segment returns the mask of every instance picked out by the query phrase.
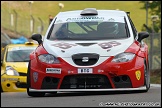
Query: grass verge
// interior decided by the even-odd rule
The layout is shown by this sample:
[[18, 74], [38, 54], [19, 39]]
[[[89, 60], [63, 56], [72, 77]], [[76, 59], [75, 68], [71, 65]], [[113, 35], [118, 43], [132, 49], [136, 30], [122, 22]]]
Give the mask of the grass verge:
[[153, 84], [161, 84], [161, 69], [154, 69], [156, 70], [152, 70], [150, 73], [150, 83]]

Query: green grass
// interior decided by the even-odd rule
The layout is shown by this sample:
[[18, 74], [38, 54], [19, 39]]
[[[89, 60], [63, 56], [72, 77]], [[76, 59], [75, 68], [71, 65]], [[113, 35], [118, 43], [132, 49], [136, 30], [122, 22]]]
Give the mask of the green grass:
[[153, 84], [161, 84], [161, 76], [159, 76], [153, 75], [155, 76], [151, 76], [150, 79], [150, 83]]
[[[9, 2], [5, 2], [1, 3], [1, 9], [5, 10], [11, 13], [13, 13], [13, 10], [15, 10], [18, 14], [19, 17], [23, 17], [30, 18], [30, 6], [31, 6], [32, 14], [35, 17], [40, 17], [44, 22], [46, 24], [45, 28], [45, 32], [48, 26], [48, 16], [51, 15], [55, 16], [58, 12], [62, 11], [79, 10], [83, 10], [84, 8], [88, 8], [105, 9], [109, 9], [114, 10], [112, 9], [117, 9], [130, 12], [130, 15], [138, 31], [141, 31], [142, 27], [142, 26], [146, 21], [146, 11], [143, 9], [139, 9], [145, 4], [138, 2], [140, 1], [34, 1], [34, 3], [32, 5], [29, 5], [28, 1], [11, 1]], [[58, 5], [60, 2], [64, 4], [64, 8], [60, 9]], [[150, 15], [149, 16], [148, 22], [149, 26], [151, 24]], [[3, 22], [3, 24], [5, 23], [9, 23], [7, 22]], [[21, 32], [26, 32], [22, 30]], [[1, 18], [2, 20], [2, 15]], [[3, 26], [2, 24], [1, 26]], [[29, 33], [29, 30], [28, 31]]]
[[152, 70], [150, 74], [150, 83], [153, 84], [161, 84], [161, 69], [155, 69], [157, 70]]

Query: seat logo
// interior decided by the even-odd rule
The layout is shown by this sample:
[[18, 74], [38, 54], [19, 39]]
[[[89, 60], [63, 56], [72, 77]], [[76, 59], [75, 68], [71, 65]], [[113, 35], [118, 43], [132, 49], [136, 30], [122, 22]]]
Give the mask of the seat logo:
[[89, 58], [87, 57], [83, 57], [82, 60], [82, 62], [88, 62], [89, 60]]
[[136, 71], [135, 73], [137, 80], [140, 80], [141, 76], [141, 74], [140, 70]]

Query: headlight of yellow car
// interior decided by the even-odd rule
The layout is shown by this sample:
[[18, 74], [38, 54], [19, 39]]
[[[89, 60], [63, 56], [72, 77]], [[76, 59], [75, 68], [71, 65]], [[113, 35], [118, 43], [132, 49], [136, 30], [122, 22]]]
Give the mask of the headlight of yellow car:
[[8, 75], [19, 76], [19, 74], [13, 67], [9, 66], [7, 66], [6, 69], [6, 74]]

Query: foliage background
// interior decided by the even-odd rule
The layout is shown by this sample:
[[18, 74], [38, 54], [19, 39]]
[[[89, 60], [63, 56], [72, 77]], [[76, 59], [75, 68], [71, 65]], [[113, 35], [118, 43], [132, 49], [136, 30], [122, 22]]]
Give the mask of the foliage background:
[[[53, 17], [61, 11], [80, 10], [82, 10], [86, 8], [106, 9], [110, 9], [112, 10], [117, 9], [130, 12], [130, 15], [138, 31], [140, 31], [144, 30], [143, 25], [144, 24], [146, 23], [146, 10], [141, 8], [144, 6], [144, 2], [138, 1], [33, 1], [35, 2], [31, 4], [27, 1], [1, 1], [1, 10], [5, 10], [9, 12], [10, 13], [15, 13], [12, 11], [16, 11], [17, 12], [19, 17], [24, 17], [30, 19], [30, 13], [32, 13], [32, 14], [35, 18], [40, 17], [43, 21], [45, 25], [45, 28], [43, 34], [45, 34], [45, 32], [48, 26], [49, 22], [49, 15], [52, 15]], [[148, 21], [148, 25], [151, 26], [152, 22], [151, 21], [151, 15], [150, 13], [151, 9], [149, 9]], [[64, 4], [64, 8], [60, 9], [61, 8], [57, 5], [60, 3], [62, 3]], [[2, 19], [1, 17], [1, 21], [2, 23]], [[2, 24], [1, 26], [3, 26]], [[1, 14], [2, 16], [2, 13]]]

